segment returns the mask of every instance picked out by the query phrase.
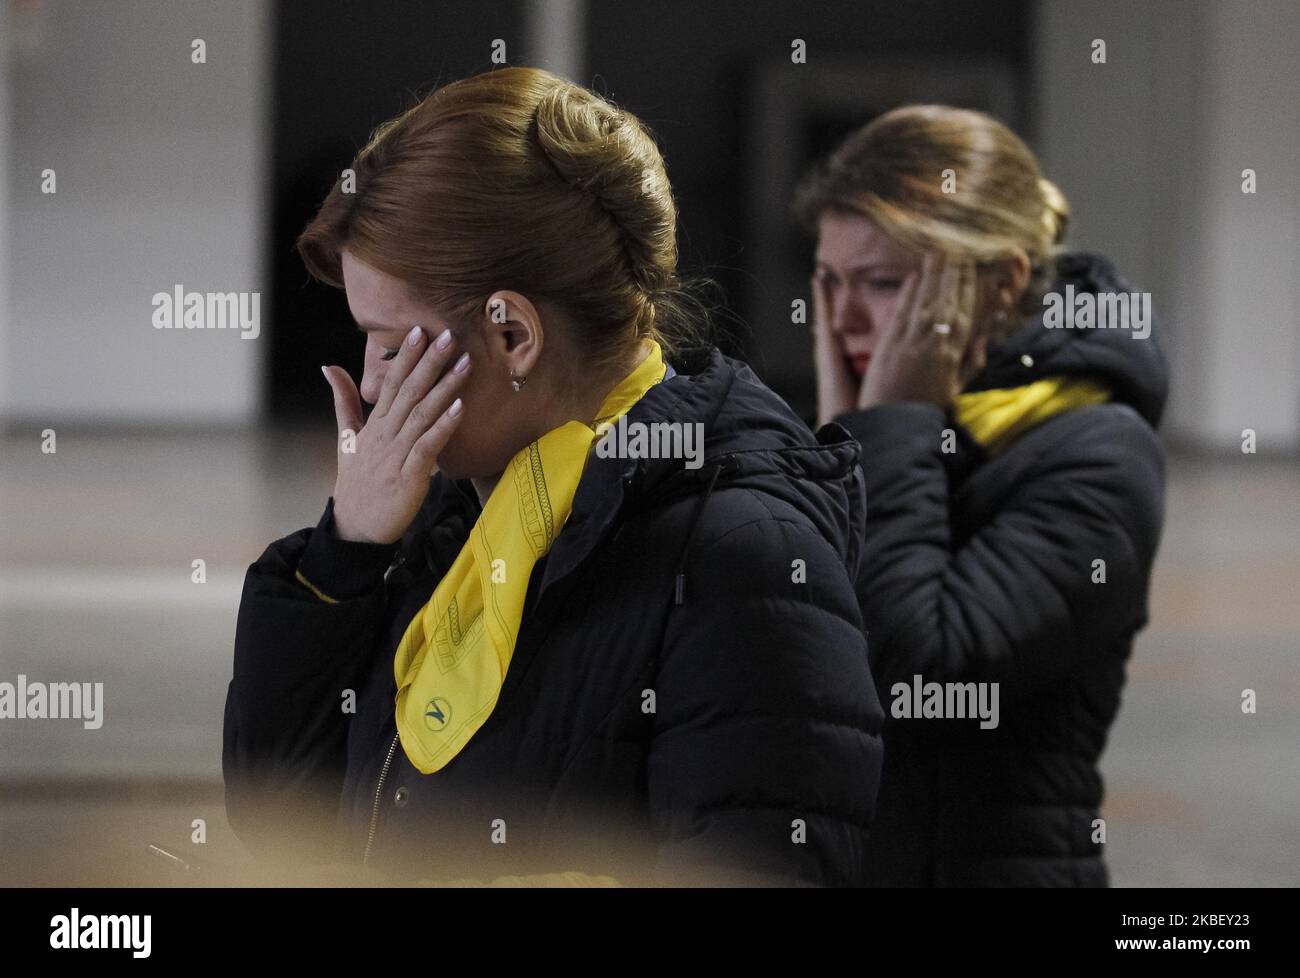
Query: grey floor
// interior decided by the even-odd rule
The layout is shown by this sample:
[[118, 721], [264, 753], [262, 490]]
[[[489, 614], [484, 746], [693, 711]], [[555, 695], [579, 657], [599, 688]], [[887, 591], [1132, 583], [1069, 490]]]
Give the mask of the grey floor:
[[[316, 522], [332, 487], [333, 442], [330, 430], [270, 434], [60, 433], [55, 455], [41, 454], [37, 434], [13, 434], [0, 441], [0, 679], [105, 682], [105, 723], [96, 731], [69, 720], [0, 720], [0, 883], [33, 885], [226, 882], [257, 873], [224, 823], [220, 786], [220, 729], [238, 599], [245, 569], [271, 540]], [[1104, 760], [1108, 849], [1113, 881], [1119, 886], [1290, 885], [1300, 884], [1300, 761], [1300, 600], [1300, 467], [1243, 456], [1239, 461], [1172, 461], [1167, 530], [1154, 582], [1153, 621], [1138, 642], [1121, 713]], [[146, 849], [157, 844], [200, 868], [187, 871]], [[1242, 690], [1257, 692], [1258, 713], [1242, 714]], [[206, 563], [207, 583], [192, 583], [192, 561]]]

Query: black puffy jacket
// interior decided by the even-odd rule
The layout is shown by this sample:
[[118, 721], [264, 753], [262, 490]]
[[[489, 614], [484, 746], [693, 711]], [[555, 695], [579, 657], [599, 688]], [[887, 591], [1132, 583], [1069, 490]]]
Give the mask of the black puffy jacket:
[[[868, 502], [866, 545], [859, 587], [873, 671], [886, 711], [886, 755], [868, 869], [872, 884], [922, 886], [1106, 886], [1099, 808], [1103, 792], [1097, 764], [1117, 709], [1134, 634], [1146, 623], [1148, 583], [1163, 520], [1163, 454], [1155, 432], [1165, 399], [1168, 378], [1155, 327], [1145, 340], [1120, 329], [1046, 329], [1040, 317], [995, 350], [967, 391], [1019, 386], [1053, 374], [1092, 377], [1110, 385], [1114, 400], [1055, 416], [991, 459], [940, 407], [916, 403], [890, 403], [837, 418], [861, 444]], [[976, 720], [895, 719], [893, 687], [918, 677], [936, 683], [999, 682], [1000, 725], [984, 730]], [[1059, 259], [1060, 289], [1114, 292], [1132, 290], [1099, 255], [1073, 254]], [[944, 431], [954, 429], [956, 452], [944, 452]]]
[[[338, 852], [402, 878], [454, 879], [574, 871], [612, 876], [626, 883], [740, 881], [858, 884], [881, 766], [881, 711], [869, 672], [852, 572], [860, 558], [863, 498], [857, 444], [832, 425], [817, 438], [746, 366], [712, 351], [675, 364], [680, 373], [653, 388], [627, 415], [631, 421], [701, 423], [706, 436], [704, 466], [688, 470], [680, 459], [589, 459], [568, 522], [532, 575], [519, 638], [498, 705], [467, 747], [441, 771], [425, 776], [410, 764], [395, 736], [393, 657], [398, 640], [464, 542], [481, 506], [469, 484], [436, 476], [418, 517], [400, 543], [388, 546], [341, 541], [331, 531], [331, 500], [319, 525], [273, 543], [247, 572], [238, 621], [233, 676], [226, 701], [223, 760], [229, 821], [250, 849], [284, 852], [305, 847], [303, 827], [324, 818]], [[346, 689], [356, 691], [356, 714], [341, 709]]]

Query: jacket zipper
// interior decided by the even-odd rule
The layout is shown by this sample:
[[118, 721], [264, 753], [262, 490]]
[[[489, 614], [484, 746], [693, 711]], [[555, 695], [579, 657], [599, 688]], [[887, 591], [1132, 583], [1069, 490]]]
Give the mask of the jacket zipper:
[[380, 811], [382, 792], [400, 735], [395, 734], [388, 750], [387, 755], [376, 786], [366, 844], [363, 856], [363, 865], [367, 863], [374, 841]]
[[[399, 733], [395, 732], [376, 786], [362, 863], [367, 864], [373, 845], [380, 811], [383, 789], [399, 738]], [[388, 607], [390, 598], [389, 587], [389, 573], [406, 562], [405, 550], [399, 550], [393, 563], [385, 573], [383, 581], [385, 612]]]

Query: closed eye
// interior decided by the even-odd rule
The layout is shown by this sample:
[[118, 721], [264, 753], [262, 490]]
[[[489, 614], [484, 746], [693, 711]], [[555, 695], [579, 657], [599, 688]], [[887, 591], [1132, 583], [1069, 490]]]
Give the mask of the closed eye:
[[380, 357], [381, 361], [390, 361], [396, 357], [400, 351], [398, 348], [393, 350], [385, 350], [382, 356]]

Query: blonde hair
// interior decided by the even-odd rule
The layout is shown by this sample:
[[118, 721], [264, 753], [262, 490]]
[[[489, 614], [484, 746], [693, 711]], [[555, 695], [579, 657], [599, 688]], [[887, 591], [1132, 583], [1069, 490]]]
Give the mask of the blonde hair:
[[660, 150], [639, 119], [590, 91], [538, 68], [512, 67], [470, 77], [437, 89], [413, 107], [380, 125], [354, 160], [355, 193], [347, 193], [339, 180], [295, 244], [312, 275], [342, 289], [341, 252], [344, 248], [364, 262], [407, 283], [415, 293], [456, 323], [475, 322], [492, 290], [509, 287], [534, 299], [549, 300], [570, 315], [587, 366], [596, 368], [621, 360], [641, 338], [656, 339], [669, 354], [698, 340], [706, 310], [697, 308], [677, 275], [676, 207]]
[[890, 110], [850, 135], [834, 153], [801, 181], [794, 202], [795, 217], [814, 236], [821, 216], [827, 209], [862, 214], [901, 244], [919, 251], [937, 251], [972, 257], [981, 265], [994, 265], [1023, 250], [1030, 262], [1031, 278], [1018, 307], [1022, 316], [1034, 313], [1056, 276], [1055, 260], [1069, 228], [1070, 207], [1060, 189], [1041, 174], [1037, 159], [1027, 145], [1008, 128], [984, 112], [937, 105], [912, 105]]

